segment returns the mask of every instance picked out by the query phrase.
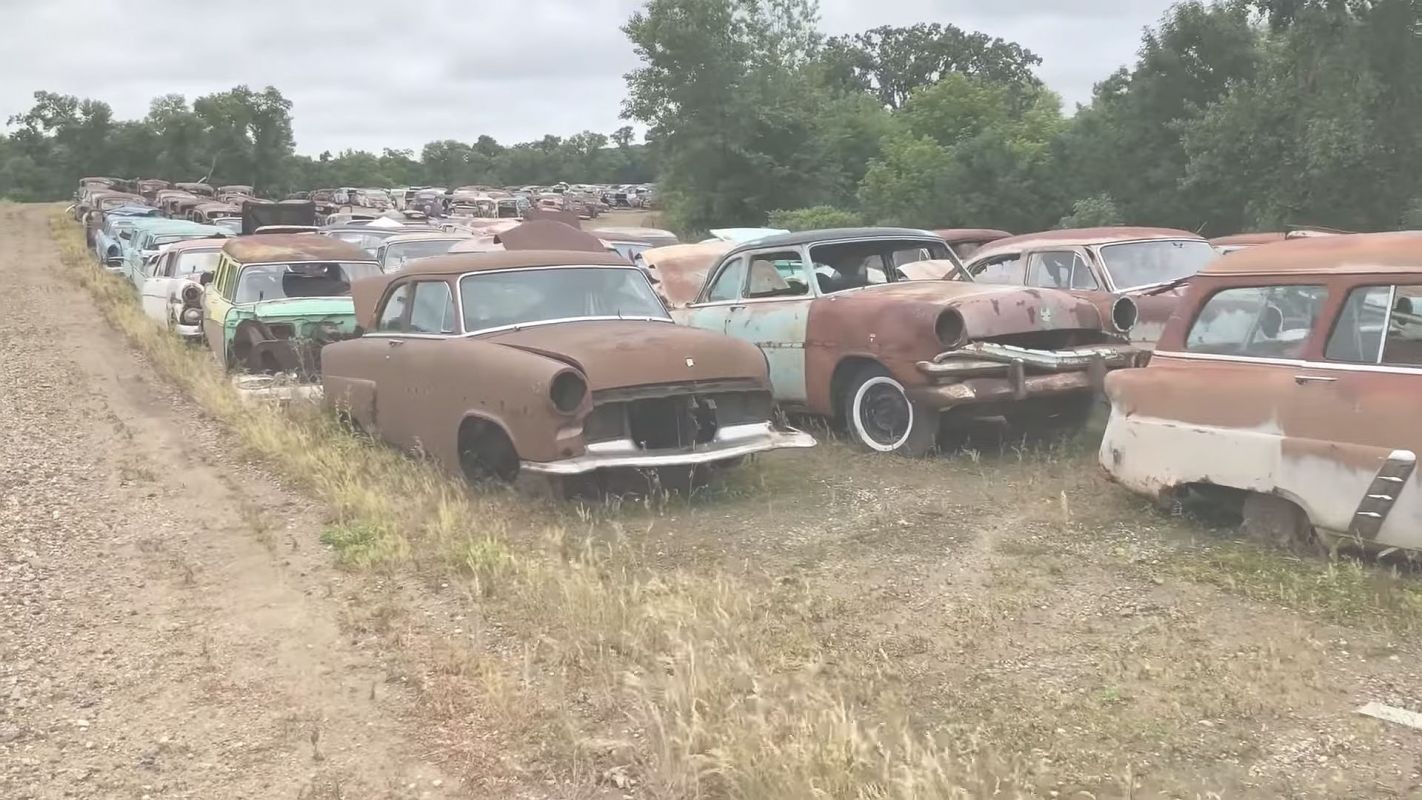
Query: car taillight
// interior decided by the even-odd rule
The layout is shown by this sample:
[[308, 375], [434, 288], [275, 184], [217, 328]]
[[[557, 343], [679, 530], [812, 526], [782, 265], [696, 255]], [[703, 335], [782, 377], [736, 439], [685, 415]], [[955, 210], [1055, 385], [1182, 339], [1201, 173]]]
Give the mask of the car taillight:
[[197, 306], [201, 301], [203, 291], [202, 287], [192, 284], [188, 284], [182, 288], [182, 295], [183, 303], [188, 306]]

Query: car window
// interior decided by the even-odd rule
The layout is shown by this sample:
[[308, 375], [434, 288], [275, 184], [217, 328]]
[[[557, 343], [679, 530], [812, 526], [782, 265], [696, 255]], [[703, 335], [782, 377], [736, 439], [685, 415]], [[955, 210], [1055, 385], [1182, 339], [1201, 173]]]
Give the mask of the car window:
[[891, 279], [888, 272], [901, 265], [897, 260], [911, 255], [913, 260], [955, 260], [948, 248], [941, 240], [910, 240], [887, 238], [873, 238], [866, 240], [848, 241], [817, 245], [811, 248], [810, 253], [814, 276], [822, 295], [884, 283]]
[[1049, 251], [1032, 254], [1029, 259], [1028, 276], [1028, 285], [1047, 288], [1076, 289], [1093, 289], [1098, 288], [1095, 278], [1091, 275], [1090, 268], [1076, 251]]
[[745, 298], [791, 297], [809, 295], [809, 287], [804, 264], [800, 254], [794, 250], [781, 252], [751, 254], [744, 294]]
[[456, 316], [453, 296], [448, 285], [442, 281], [423, 281], [415, 285], [413, 305], [409, 323], [409, 332], [431, 334], [454, 333]]
[[1025, 283], [1025, 264], [1020, 254], [1005, 254], [987, 259], [973, 266], [973, 276], [976, 281], [993, 284], [1021, 285]]
[[1325, 358], [1336, 361], [1403, 366], [1422, 366], [1422, 286], [1368, 286], [1353, 289], [1344, 303], [1325, 349]]
[[1213, 295], [1200, 311], [1187, 337], [1186, 349], [1193, 352], [1267, 358], [1294, 359], [1301, 357], [1306, 342], [1317, 321], [1327, 291], [1322, 286], [1245, 287], [1222, 290]]
[[404, 284], [395, 289], [388, 297], [380, 313], [375, 330], [383, 332], [403, 332], [403, 319], [408, 302], [410, 290], [410, 284]]
[[707, 295], [706, 302], [722, 302], [738, 299], [745, 266], [745, 258], [739, 257], [725, 264], [712, 285]]

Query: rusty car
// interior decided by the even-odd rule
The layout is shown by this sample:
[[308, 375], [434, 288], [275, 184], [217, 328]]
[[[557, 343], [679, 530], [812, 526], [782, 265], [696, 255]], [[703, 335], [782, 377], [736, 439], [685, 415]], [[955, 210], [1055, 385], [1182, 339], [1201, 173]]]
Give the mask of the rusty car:
[[1268, 232], [1248, 232], [1216, 237], [1209, 240], [1210, 244], [1222, 255], [1249, 247], [1296, 239], [1345, 234], [1350, 232], [1321, 228], [1297, 228], [1286, 231]]
[[814, 438], [774, 422], [766, 361], [757, 348], [722, 335], [675, 325], [639, 270], [608, 252], [518, 251], [439, 256], [414, 262], [402, 272], [356, 283], [355, 292], [363, 336], [329, 346], [323, 355], [322, 376], [326, 401], [360, 428], [401, 449], [425, 453], [452, 472], [474, 479], [558, 478], [626, 470], [693, 472], [702, 467], [726, 466], [756, 452], [813, 446]]
[[938, 237], [943, 239], [960, 261], [965, 261], [970, 258], [982, 247], [993, 242], [1013, 236], [1010, 232], [996, 229], [940, 229], [933, 231]]
[[1352, 543], [1369, 550], [1422, 549], [1422, 476], [1415, 471], [1422, 433], [1416, 422], [1417, 397], [1422, 390], [1422, 233], [1404, 232], [1306, 238], [1249, 248], [1217, 259], [1192, 283], [1178, 314], [1171, 319], [1147, 368], [1111, 375], [1105, 387], [1113, 407], [1100, 449], [1102, 467], [1122, 486], [1172, 504], [1194, 498], [1230, 505], [1241, 514], [1245, 529], [1280, 542]]
[[172, 184], [174, 189], [185, 191], [191, 194], [211, 198], [215, 196], [215, 191], [212, 186], [202, 182], [176, 182]]
[[204, 286], [202, 332], [216, 361], [230, 371], [291, 374], [304, 381], [317, 376], [323, 346], [355, 335], [356, 322], [350, 284], [358, 279], [380, 275], [380, 270], [367, 253], [352, 245], [315, 234], [257, 234], [227, 239], [214, 270], [199, 276]]
[[1137, 317], [1129, 333], [1129, 340], [1147, 348], [1154, 343], [1180, 299], [1187, 281], [1218, 255], [1206, 239], [1188, 231], [1163, 228], [1125, 227], [1103, 227], [1046, 231], [998, 240], [979, 249], [964, 265], [963, 272], [976, 282], [1060, 289], [1096, 302], [1108, 316], [1118, 297], [1127, 296], [1135, 302]]
[[699, 293], [683, 306], [663, 275], [663, 286], [681, 322], [755, 343], [766, 354], [776, 401], [788, 410], [844, 421], [856, 442], [873, 451], [920, 455], [934, 449], [942, 423], [988, 416], [1016, 422], [1079, 424], [1095, 405], [1096, 393], [1107, 370], [1136, 365], [1142, 354], [1113, 329], [1095, 304], [1057, 290], [936, 280], [905, 281], [897, 267], [926, 259], [954, 261], [943, 240], [928, 231], [884, 228], [809, 231], [765, 238], [738, 245], [715, 260]]

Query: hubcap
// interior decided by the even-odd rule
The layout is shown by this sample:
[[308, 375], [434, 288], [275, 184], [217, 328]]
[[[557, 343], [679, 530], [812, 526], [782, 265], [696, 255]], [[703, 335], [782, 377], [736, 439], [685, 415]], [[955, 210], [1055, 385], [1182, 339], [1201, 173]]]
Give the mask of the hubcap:
[[892, 445], [898, 443], [904, 436], [911, 422], [912, 412], [906, 397], [893, 386], [885, 384], [870, 387], [863, 396], [860, 407], [859, 420], [862, 431], [875, 442], [884, 445]]

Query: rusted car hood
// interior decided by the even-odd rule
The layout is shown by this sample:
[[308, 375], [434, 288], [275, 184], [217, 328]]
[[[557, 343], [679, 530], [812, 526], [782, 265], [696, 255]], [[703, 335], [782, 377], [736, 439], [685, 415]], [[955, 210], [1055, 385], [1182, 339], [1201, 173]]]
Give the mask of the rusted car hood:
[[895, 282], [831, 296], [818, 302], [862, 304], [876, 306], [911, 305], [921, 307], [955, 308], [962, 315], [970, 338], [980, 338], [1027, 332], [1060, 329], [1101, 329], [1103, 320], [1100, 312], [1093, 303], [1062, 291], [1028, 287], [971, 283], [947, 280]]
[[765, 358], [754, 345], [711, 332], [660, 322], [610, 320], [571, 322], [537, 326], [476, 337], [482, 341], [499, 343], [574, 364], [586, 375], [591, 389], [598, 390], [656, 384], [735, 379], [753, 379], [763, 384], [768, 384]]

